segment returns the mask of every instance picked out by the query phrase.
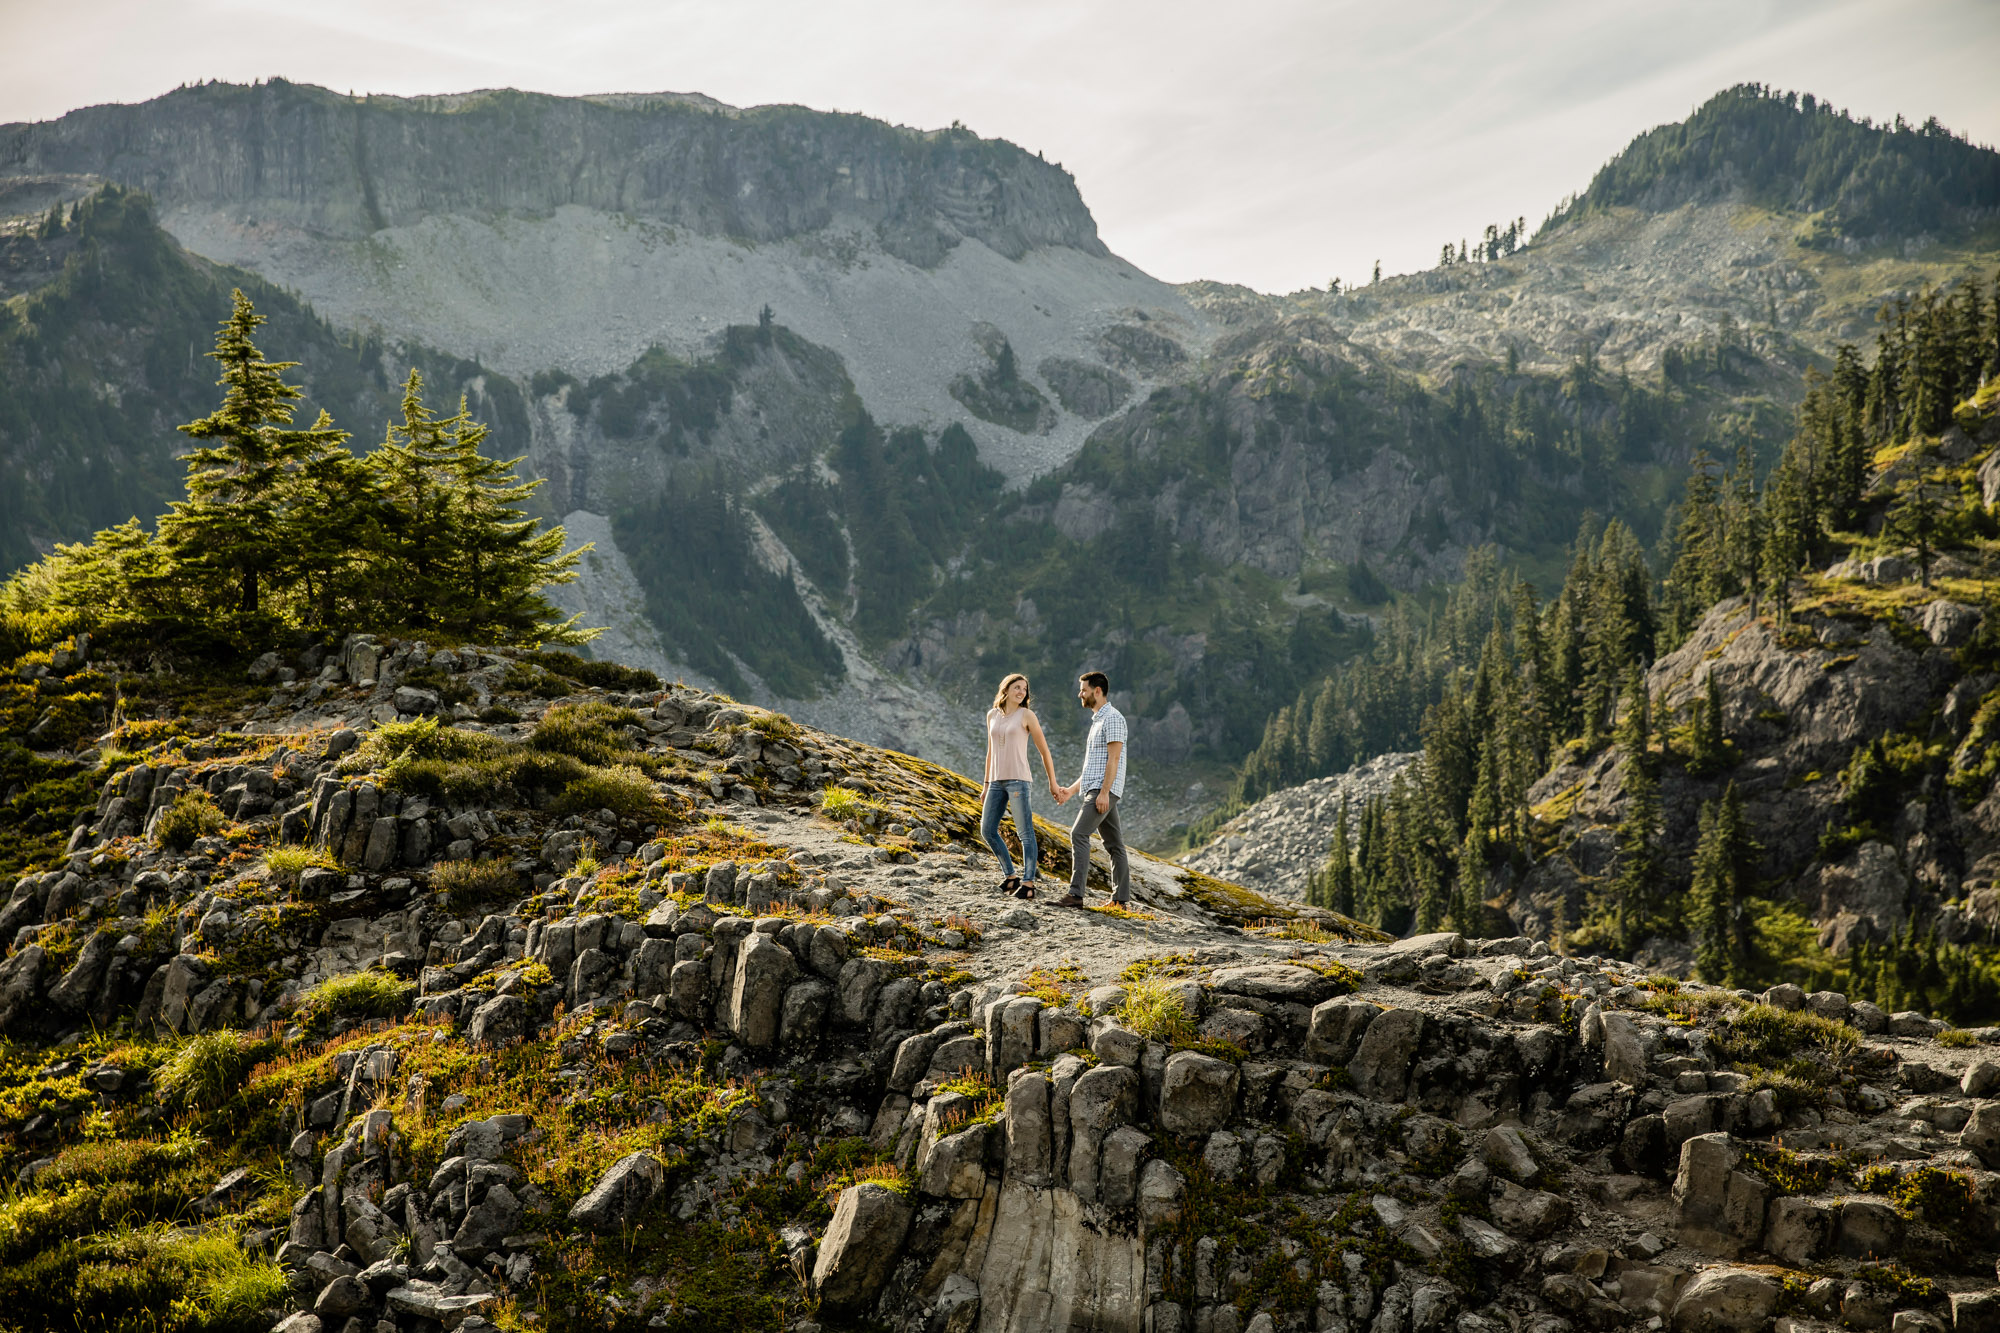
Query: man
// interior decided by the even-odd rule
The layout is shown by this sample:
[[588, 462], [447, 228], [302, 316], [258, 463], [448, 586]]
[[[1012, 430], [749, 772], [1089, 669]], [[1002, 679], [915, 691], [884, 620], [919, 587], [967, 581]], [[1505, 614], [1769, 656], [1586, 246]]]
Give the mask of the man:
[[1082, 773], [1075, 783], [1058, 791], [1059, 804], [1080, 791], [1085, 795], [1071, 828], [1072, 872], [1070, 890], [1056, 905], [1077, 908], [1084, 907], [1091, 835], [1100, 832], [1113, 868], [1113, 903], [1124, 904], [1131, 900], [1129, 864], [1117, 810], [1126, 774], [1127, 723], [1122, 714], [1108, 702], [1108, 677], [1100, 671], [1089, 671], [1079, 678], [1078, 699], [1093, 716]]

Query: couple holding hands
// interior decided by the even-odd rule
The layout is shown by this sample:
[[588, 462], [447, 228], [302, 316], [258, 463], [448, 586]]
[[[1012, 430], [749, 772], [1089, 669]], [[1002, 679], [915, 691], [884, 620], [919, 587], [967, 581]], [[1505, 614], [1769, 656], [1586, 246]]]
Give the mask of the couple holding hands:
[[[1083, 768], [1077, 780], [1066, 788], [1057, 781], [1054, 762], [1041, 725], [1031, 707], [1028, 677], [1017, 672], [1002, 679], [986, 721], [988, 739], [981, 834], [1000, 862], [1004, 877], [1001, 890], [1023, 900], [1033, 900], [1039, 880], [1038, 847], [1029, 800], [1030, 767], [1027, 744], [1032, 739], [1041, 756], [1048, 778], [1050, 795], [1058, 807], [1080, 793], [1084, 796], [1071, 827], [1072, 870], [1068, 893], [1055, 901], [1058, 906], [1084, 907], [1091, 835], [1100, 834], [1113, 867], [1113, 903], [1126, 904], [1131, 898], [1129, 863], [1118, 815], [1127, 768], [1127, 721], [1108, 701], [1108, 679], [1103, 672], [1089, 671], [1079, 677], [1077, 698], [1092, 717]], [[1000, 832], [1001, 817], [1010, 808], [1022, 851], [1022, 873], [1016, 873], [1010, 851]]]

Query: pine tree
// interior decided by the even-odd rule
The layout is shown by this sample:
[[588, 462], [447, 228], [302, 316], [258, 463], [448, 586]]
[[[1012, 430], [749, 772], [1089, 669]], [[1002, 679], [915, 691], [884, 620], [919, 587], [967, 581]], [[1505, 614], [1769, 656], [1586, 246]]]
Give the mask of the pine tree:
[[1617, 863], [1608, 890], [1609, 925], [1618, 951], [1629, 955], [1653, 927], [1663, 883], [1663, 869], [1660, 845], [1661, 810], [1657, 786], [1643, 766], [1627, 760], [1624, 775], [1626, 808], [1615, 832]]
[[1885, 518], [1885, 535], [1909, 547], [1917, 562], [1922, 586], [1928, 588], [1944, 530], [1944, 505], [1942, 489], [1936, 481], [1927, 477], [1921, 477], [1904, 484]]
[[1749, 924], [1744, 904], [1754, 883], [1755, 868], [1762, 849], [1750, 834], [1736, 783], [1730, 782], [1719, 802], [1704, 803], [1699, 816], [1700, 834], [1695, 853], [1689, 899], [1689, 926], [1696, 946], [1697, 968], [1703, 980], [1716, 984], [1738, 985], [1749, 977], [1752, 962]]
[[1633, 663], [1627, 669], [1622, 691], [1622, 708], [1614, 739], [1629, 763], [1649, 768], [1651, 764], [1651, 735], [1650, 698], [1645, 687], [1644, 676], [1637, 664]]
[[406, 384], [401, 425], [392, 424], [384, 443], [369, 457], [384, 512], [380, 593], [405, 628], [437, 628], [462, 638], [490, 641], [581, 642], [589, 636], [577, 630], [575, 617], [563, 622], [541, 590], [575, 579], [575, 568], [589, 545], [564, 553], [565, 531], [524, 515], [521, 508], [542, 482], [519, 480], [516, 470], [523, 459], [493, 460], [478, 452], [488, 428], [473, 420], [463, 399], [453, 417], [439, 418], [422, 402], [422, 376], [412, 369]]
[[289, 428], [302, 391], [284, 382], [281, 373], [299, 363], [267, 361], [251, 339], [263, 319], [243, 292], [236, 290], [231, 317], [222, 324], [212, 356], [221, 365], [224, 402], [213, 414], [178, 428], [203, 444], [185, 455], [187, 500], [173, 503], [171, 514], [162, 520], [160, 536], [184, 576], [206, 585], [212, 596], [229, 591], [218, 610], [253, 620], [271, 614], [265, 598], [266, 583], [287, 587], [294, 573], [297, 521], [321, 502], [301, 481], [336, 451], [343, 452], [346, 433], [336, 429], [323, 411], [308, 430]]
[[1344, 915], [1353, 916], [1355, 909], [1355, 866], [1348, 828], [1352, 815], [1350, 798], [1344, 793], [1328, 858], [1319, 881], [1323, 889], [1317, 904]]
[[1687, 770], [1692, 775], [1701, 776], [1717, 772], [1727, 766], [1729, 752], [1724, 732], [1722, 703], [1719, 680], [1712, 669], [1706, 676], [1703, 696], [1694, 704], [1694, 714], [1689, 732]]

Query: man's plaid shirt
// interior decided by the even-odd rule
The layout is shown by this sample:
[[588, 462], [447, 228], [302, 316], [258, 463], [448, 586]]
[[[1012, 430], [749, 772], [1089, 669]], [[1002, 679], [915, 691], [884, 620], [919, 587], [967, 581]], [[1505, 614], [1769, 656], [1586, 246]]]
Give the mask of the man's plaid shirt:
[[1129, 766], [1129, 745], [1126, 718], [1107, 701], [1092, 716], [1092, 724], [1087, 741], [1084, 767], [1080, 781], [1082, 792], [1096, 791], [1103, 787], [1108, 758], [1108, 745], [1113, 742], [1128, 742], [1121, 751], [1119, 764], [1111, 786], [1111, 794], [1122, 799], [1122, 791]]

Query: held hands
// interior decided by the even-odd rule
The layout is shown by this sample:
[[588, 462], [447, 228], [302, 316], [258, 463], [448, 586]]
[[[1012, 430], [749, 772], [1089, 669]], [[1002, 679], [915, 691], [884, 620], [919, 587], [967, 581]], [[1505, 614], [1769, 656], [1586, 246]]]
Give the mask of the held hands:
[[1070, 796], [1074, 794], [1075, 788], [1067, 787], [1052, 783], [1050, 789], [1052, 798], [1058, 807], [1066, 803]]

